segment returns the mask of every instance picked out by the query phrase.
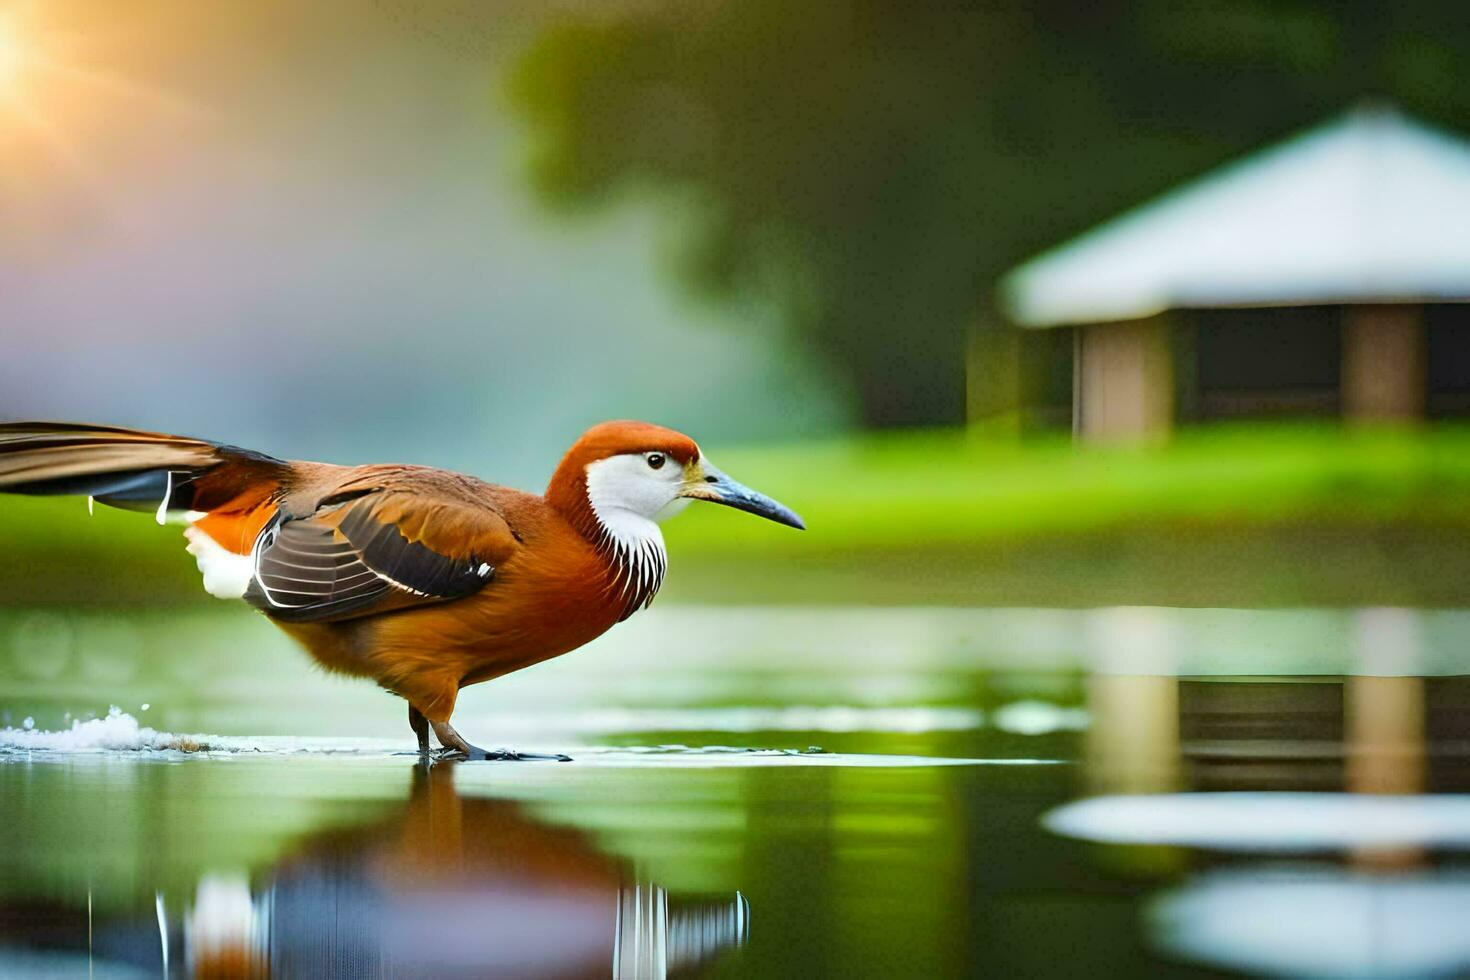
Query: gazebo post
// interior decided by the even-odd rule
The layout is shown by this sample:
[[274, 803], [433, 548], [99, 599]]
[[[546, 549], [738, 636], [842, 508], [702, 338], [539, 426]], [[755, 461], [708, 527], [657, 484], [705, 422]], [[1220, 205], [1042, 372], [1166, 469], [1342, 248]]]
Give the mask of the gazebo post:
[[1426, 334], [1421, 307], [1413, 304], [1363, 304], [1345, 306], [1343, 326], [1341, 391], [1343, 416], [1349, 420], [1373, 422], [1418, 420], [1424, 416], [1427, 383]]
[[1074, 360], [1074, 432], [1086, 441], [1137, 441], [1166, 437], [1172, 427], [1174, 406], [1172, 362], [1168, 324], [1161, 316], [1143, 320], [1080, 326]]

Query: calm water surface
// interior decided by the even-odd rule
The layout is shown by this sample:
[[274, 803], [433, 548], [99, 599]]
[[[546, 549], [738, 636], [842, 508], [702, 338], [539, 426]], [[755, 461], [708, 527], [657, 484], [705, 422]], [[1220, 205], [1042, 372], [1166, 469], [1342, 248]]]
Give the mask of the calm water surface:
[[413, 759], [401, 704], [366, 687], [320, 677], [256, 620], [45, 611], [0, 613], [0, 784], [0, 976], [552, 977], [761, 976], [1441, 976], [1470, 975], [1470, 683], [1465, 613], [1397, 611], [671, 610], [586, 651], [468, 693], [455, 722], [479, 741], [569, 751], [575, 763], [423, 765]]

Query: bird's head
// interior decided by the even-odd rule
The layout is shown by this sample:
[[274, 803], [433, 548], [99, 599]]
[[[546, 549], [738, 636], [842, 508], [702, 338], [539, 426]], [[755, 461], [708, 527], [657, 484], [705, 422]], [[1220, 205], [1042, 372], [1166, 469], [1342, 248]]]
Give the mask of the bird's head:
[[613, 421], [596, 425], [581, 436], [561, 462], [548, 490], [548, 499], [566, 511], [575, 512], [585, 505], [603, 528], [610, 528], [620, 520], [635, 517], [658, 522], [678, 512], [691, 500], [703, 500], [739, 509], [800, 530], [806, 527], [800, 517], [784, 505], [737, 482], [712, 465], [689, 436], [664, 427], [633, 421]]

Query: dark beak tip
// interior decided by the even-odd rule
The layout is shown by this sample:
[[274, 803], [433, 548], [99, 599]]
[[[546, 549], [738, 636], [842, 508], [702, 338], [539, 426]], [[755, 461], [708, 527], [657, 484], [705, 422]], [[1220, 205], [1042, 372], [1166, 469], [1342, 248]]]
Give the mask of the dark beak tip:
[[798, 530], [806, 530], [806, 523], [798, 514], [779, 502], [755, 491], [722, 474], [717, 474], [716, 478], [707, 480], [712, 486], [709, 493], [699, 495], [701, 499], [731, 507]]
[[752, 512], [776, 523], [801, 531], [806, 530], [806, 524], [800, 515], [783, 505], [773, 501], [769, 501], [768, 506], [755, 509]]

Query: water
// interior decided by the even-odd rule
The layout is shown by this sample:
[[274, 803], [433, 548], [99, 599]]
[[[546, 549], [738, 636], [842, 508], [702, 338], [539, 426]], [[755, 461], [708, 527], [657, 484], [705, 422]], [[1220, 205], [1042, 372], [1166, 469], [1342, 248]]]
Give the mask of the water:
[[1466, 613], [1399, 610], [721, 610], [657, 609], [585, 651], [467, 692], [455, 722], [472, 740], [569, 752], [576, 762], [423, 766], [414, 757], [401, 703], [360, 684], [324, 677], [252, 616], [9, 611], [0, 623], [0, 791], [0, 975], [143, 976], [173, 975], [376, 976], [1208, 976], [1256, 973], [1333, 976], [1470, 975], [1470, 691]]

